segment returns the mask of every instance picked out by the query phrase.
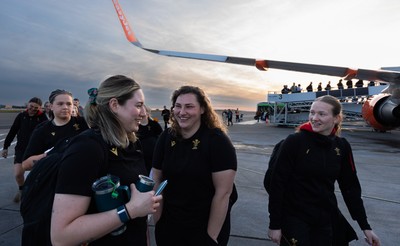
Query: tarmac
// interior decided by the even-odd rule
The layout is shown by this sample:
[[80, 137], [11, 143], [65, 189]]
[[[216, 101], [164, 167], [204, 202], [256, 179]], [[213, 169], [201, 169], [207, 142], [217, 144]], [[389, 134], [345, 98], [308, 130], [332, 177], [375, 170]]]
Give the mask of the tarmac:
[[[274, 245], [267, 237], [267, 233], [269, 221], [267, 208], [268, 202], [268, 195], [263, 187], [263, 179], [274, 144], [294, 131], [294, 129], [267, 125], [263, 122], [258, 122], [252, 119], [253, 115], [244, 115], [244, 121], [229, 127], [229, 135], [236, 148], [238, 161], [238, 168], [235, 180], [239, 195], [239, 199], [231, 210], [231, 233], [229, 245], [234, 246], [270, 246]], [[400, 222], [399, 218], [400, 208], [400, 130], [383, 133], [375, 132], [368, 127], [355, 125], [346, 125], [342, 134], [352, 145], [356, 165], [363, 192], [363, 198], [369, 221], [374, 231], [380, 238], [383, 246], [391, 246], [400, 245]], [[20, 240], [22, 228], [22, 219], [19, 213], [19, 204], [15, 204], [12, 200], [17, 188], [13, 175], [13, 164], [14, 144], [9, 149], [9, 159], [0, 158], [0, 244], [9, 246], [20, 245]], [[358, 234], [359, 240], [349, 244], [353, 246], [366, 245], [363, 234], [356, 222], [352, 220], [345, 206], [338, 187], [337, 194], [340, 209]], [[0, 113], [0, 145], [1, 147], [16, 114], [6, 114]], [[154, 226], [150, 224], [151, 246], [155, 245], [153, 237], [154, 233]]]

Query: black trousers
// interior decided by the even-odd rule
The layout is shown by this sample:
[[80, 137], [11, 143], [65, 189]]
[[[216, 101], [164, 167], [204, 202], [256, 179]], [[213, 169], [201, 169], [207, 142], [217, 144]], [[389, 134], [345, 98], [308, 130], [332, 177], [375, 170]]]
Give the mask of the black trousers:
[[285, 220], [284, 226], [282, 228], [282, 236], [280, 246], [320, 246], [322, 245], [327, 246], [331, 246], [333, 241], [332, 239], [333, 235], [332, 226], [330, 221], [324, 225], [310, 225], [301, 220], [296, 217], [288, 216]]
[[221, 245], [225, 246], [228, 244], [230, 232], [230, 208], [227, 214], [227, 216], [219, 234], [218, 239], [218, 245], [208, 236], [207, 229], [207, 225], [201, 227], [195, 228], [187, 228], [183, 226], [179, 226], [170, 221], [165, 217], [161, 217], [161, 218], [156, 225], [155, 230], [155, 237], [157, 246], [168, 246], [172, 245], [177, 246], [210, 246]]

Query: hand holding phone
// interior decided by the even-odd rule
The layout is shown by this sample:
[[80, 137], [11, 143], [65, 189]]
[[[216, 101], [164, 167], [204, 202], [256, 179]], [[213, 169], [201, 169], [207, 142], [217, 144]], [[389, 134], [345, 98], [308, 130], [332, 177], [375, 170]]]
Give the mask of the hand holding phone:
[[163, 190], [166, 186], [168, 182], [167, 180], [164, 180], [159, 186], [155, 194], [155, 196], [157, 196], [161, 194]]

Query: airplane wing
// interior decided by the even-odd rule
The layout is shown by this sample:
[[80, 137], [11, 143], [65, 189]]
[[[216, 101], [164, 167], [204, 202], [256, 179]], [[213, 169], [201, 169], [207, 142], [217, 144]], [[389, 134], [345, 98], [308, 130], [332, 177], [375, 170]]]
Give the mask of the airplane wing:
[[392, 84], [400, 85], [400, 72], [395, 71], [383, 70], [355, 69], [344, 67], [300, 63], [248, 58], [217, 55], [185, 52], [161, 50], [147, 48], [142, 45], [136, 37], [126, 18], [120, 5], [117, 0], [112, 0], [127, 39], [134, 45], [147, 51], [160, 55], [172, 57], [192, 59], [209, 61], [227, 63], [242, 65], [253, 66], [260, 70], [277, 69], [308, 73], [312, 73], [333, 76], [341, 77], [345, 79], [358, 79], [374, 81], [388, 82]]

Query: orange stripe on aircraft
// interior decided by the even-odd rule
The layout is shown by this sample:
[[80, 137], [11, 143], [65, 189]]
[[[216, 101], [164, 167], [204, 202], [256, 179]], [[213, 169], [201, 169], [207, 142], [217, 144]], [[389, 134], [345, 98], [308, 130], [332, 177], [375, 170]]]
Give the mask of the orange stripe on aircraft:
[[255, 63], [256, 68], [262, 71], [267, 71], [268, 69], [268, 64], [266, 60], [256, 60], [256, 65]]
[[345, 78], [343, 79], [348, 80], [350, 80], [356, 77], [357, 75], [357, 71], [359, 70], [355, 69], [347, 68], [346, 75], [345, 73]]
[[118, 0], [112, 0], [119, 19], [128, 41], [135, 43], [140, 43], [134, 34], [134, 33], [131, 29], [127, 19], [124, 14], [121, 7], [118, 2]]

